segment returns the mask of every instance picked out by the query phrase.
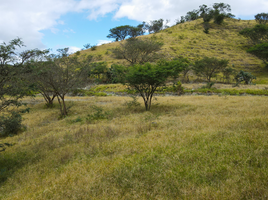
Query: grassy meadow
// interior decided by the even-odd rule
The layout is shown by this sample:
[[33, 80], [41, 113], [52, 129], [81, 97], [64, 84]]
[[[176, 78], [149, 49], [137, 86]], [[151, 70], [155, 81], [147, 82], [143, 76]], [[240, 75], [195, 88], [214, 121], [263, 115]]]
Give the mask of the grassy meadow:
[[31, 109], [29, 114], [23, 114], [23, 123], [28, 129], [13, 137], [1, 138], [0, 142], [13, 144], [0, 154], [0, 199], [10, 200], [35, 199], [151, 199], [268, 199], [268, 98], [264, 96], [223, 96], [213, 95], [211, 96], [182, 96], [160, 97], [153, 100], [151, 111], [145, 111], [141, 98], [137, 99], [142, 105], [134, 107], [129, 107], [125, 105], [131, 101], [131, 97], [68, 97], [68, 105], [71, 106], [69, 117], [59, 120], [59, 108], [45, 109], [43, 100], [40, 96], [35, 99], [25, 99]]

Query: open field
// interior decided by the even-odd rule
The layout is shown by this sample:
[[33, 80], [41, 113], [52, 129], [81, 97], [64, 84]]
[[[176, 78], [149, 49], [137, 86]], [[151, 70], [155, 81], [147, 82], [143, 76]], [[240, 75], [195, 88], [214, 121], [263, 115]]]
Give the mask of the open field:
[[[20, 200], [25, 199], [154, 199], [268, 199], [268, 98], [264, 96], [214, 96], [157, 97], [157, 101], [153, 100], [152, 110], [145, 112], [144, 105], [129, 108], [123, 104], [132, 99], [128, 97], [68, 97], [68, 104], [73, 106], [68, 117], [58, 121], [59, 112], [58, 105], [52, 109], [44, 109], [44, 103], [28, 105], [32, 108], [29, 114], [23, 114], [23, 123], [28, 129], [15, 137], [1, 138], [0, 142], [14, 144], [0, 154], [0, 199]], [[43, 101], [39, 97], [35, 101]]]

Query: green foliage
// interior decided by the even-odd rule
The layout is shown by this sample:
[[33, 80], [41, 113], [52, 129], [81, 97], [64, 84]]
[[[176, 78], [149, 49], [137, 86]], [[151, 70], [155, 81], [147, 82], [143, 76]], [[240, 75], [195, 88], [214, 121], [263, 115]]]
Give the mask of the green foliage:
[[173, 84], [172, 88], [172, 92], [175, 92], [179, 95], [181, 95], [185, 93], [183, 86], [182, 88], [182, 84], [179, 80], [177, 83]]
[[209, 23], [204, 23], [203, 25], [204, 29], [203, 32], [207, 34], [209, 34], [209, 31], [210, 27]]
[[257, 25], [256, 25], [252, 28], [246, 28], [239, 32], [239, 33], [245, 37], [250, 39], [253, 44], [256, 44], [268, 41], [268, 26], [264, 24], [259, 24]]
[[203, 89], [211, 89], [214, 84], [216, 83], [214, 82], [208, 82], [206, 85], [201, 87]]
[[109, 30], [110, 34], [106, 37], [110, 38], [114, 38], [117, 41], [123, 40], [129, 35], [129, 31], [130, 27], [129, 25], [123, 25], [125, 26], [120, 26], [113, 28]]
[[172, 73], [172, 78], [175, 80], [177, 78], [182, 71], [184, 73], [184, 77], [185, 77], [187, 73], [190, 69], [189, 68], [190, 62], [187, 58], [181, 57], [176, 58], [172, 59], [174, 60], [168, 61], [162, 59], [156, 63], [160, 66], [167, 66], [170, 70], [174, 71]]
[[250, 73], [249, 72], [245, 72], [241, 70], [235, 77], [236, 83], [236, 85], [238, 85], [242, 82], [243, 82], [248, 85], [249, 84], [251, 84], [253, 79], [256, 79], [256, 77]]
[[83, 120], [79, 115], [77, 118], [71, 121], [73, 123], [82, 122]]
[[133, 107], [137, 107], [141, 105], [140, 104], [138, 101], [138, 97], [135, 95], [133, 95], [129, 96], [133, 99], [130, 101], [126, 101], [124, 104], [125, 107], [126, 105], [129, 109]]
[[86, 43], [88, 44], [83, 45], [85, 49], [89, 49], [91, 47], [90, 43]]
[[121, 47], [118, 47], [112, 50], [113, 55], [118, 59], [124, 59], [128, 61], [131, 65], [136, 64], [142, 64], [146, 62], [152, 62], [160, 58], [161, 57], [157, 52], [161, 50], [161, 48], [163, 45], [163, 43], [156, 41], [152, 39], [144, 39], [133, 38], [126, 40], [127, 41], [119, 46]]
[[95, 120], [108, 119], [112, 117], [112, 113], [107, 111], [103, 111], [105, 110], [101, 107], [97, 106], [92, 106], [93, 112], [95, 113], [91, 114], [88, 114], [86, 120], [87, 122], [91, 122]]
[[223, 69], [222, 74], [223, 72], [223, 77], [225, 81], [230, 82], [231, 76], [232, 75], [237, 71], [233, 68], [231, 67], [225, 67], [227, 68]]
[[268, 13], [260, 13], [254, 16], [257, 23], [258, 22], [260, 24], [266, 24], [268, 21]]
[[162, 63], [155, 65], [148, 63], [143, 64], [145, 65], [134, 65], [129, 67], [127, 72], [126, 75], [126, 82], [128, 86], [134, 89], [139, 92], [144, 101], [145, 107], [146, 110], [150, 110], [152, 97], [158, 87], [165, 84], [167, 78], [173, 75], [175, 71], [169, 66], [173, 66], [171, 65], [166, 65]]
[[106, 79], [105, 75], [106, 75], [108, 69], [107, 67], [107, 63], [105, 62], [94, 62], [90, 64], [90, 70], [89, 75], [91, 78], [96, 77], [95, 82], [102, 82]]
[[144, 23], [144, 28], [146, 31], [147, 29], [149, 33], [156, 33], [168, 27], [167, 25], [169, 21], [167, 19], [165, 24], [163, 19], [158, 19], [160, 20], [154, 20], [147, 23]]
[[128, 36], [132, 38], [132, 37], [136, 37], [144, 34], [143, 28], [144, 28], [145, 23], [144, 23], [142, 24], [141, 24], [136, 27], [127, 25], [121, 26], [116, 27], [109, 30], [110, 32], [110, 34], [106, 37], [110, 38], [114, 38], [117, 41], [123, 40], [127, 38]]
[[90, 49], [93, 51], [95, 51], [97, 49], [97, 45], [93, 45], [93, 47], [92, 45]]
[[212, 77], [213, 77], [218, 73], [225, 69], [227, 66], [229, 61], [225, 59], [220, 60], [216, 58], [212, 57], [213, 58], [205, 57], [203, 59], [195, 61], [195, 63], [193, 67], [194, 72], [198, 75], [202, 76], [206, 78], [208, 82], [210, 82]]
[[22, 39], [19, 38], [12, 40], [7, 44], [4, 41], [0, 46], [0, 112], [12, 105], [14, 106], [18, 106], [20, 105], [19, 101], [22, 97], [32, 95], [32, 88], [30, 88], [31, 84], [25, 80], [27, 76], [29, 71], [28, 66], [28, 62], [35, 57], [37, 57], [44, 52], [43, 51], [37, 50], [26, 50], [19, 53], [15, 52], [20, 48], [24, 46]]
[[113, 64], [107, 71], [107, 78], [109, 83], [124, 83], [125, 81], [125, 74], [127, 70], [127, 68], [125, 66], [121, 65]]
[[252, 54], [254, 55], [265, 62], [266, 66], [268, 66], [268, 42], [263, 42], [265, 43], [261, 43], [254, 46], [248, 49], [247, 52]]
[[19, 134], [17, 133], [22, 130], [23, 126], [22, 125], [22, 118], [20, 114], [20, 113], [12, 111], [10, 116], [0, 116], [0, 136], [6, 136]]

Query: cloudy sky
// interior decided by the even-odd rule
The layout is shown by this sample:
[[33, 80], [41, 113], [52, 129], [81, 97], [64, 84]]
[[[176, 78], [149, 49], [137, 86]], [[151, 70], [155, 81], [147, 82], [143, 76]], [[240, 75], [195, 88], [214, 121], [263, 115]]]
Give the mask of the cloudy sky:
[[[109, 33], [109, 29], [121, 25], [137, 25], [141, 22], [163, 18], [171, 20], [172, 23], [181, 16], [194, 9], [198, 9], [199, 5], [205, 4], [210, 6], [214, 3], [220, 2], [209, 0], [143, 0], [45, 0], [41, 1], [33, 0], [0, 0], [0, 42], [6, 42], [18, 37], [22, 38], [28, 49], [36, 48], [43, 49], [50, 48], [54, 50], [60, 48], [69, 47], [73, 51], [83, 48], [83, 45], [89, 43], [93, 45], [109, 42], [110, 39], [106, 37]], [[231, 4], [232, 12], [237, 18], [246, 19], [254, 19], [255, 14], [268, 11], [268, 0], [226, 0], [221, 2]]]

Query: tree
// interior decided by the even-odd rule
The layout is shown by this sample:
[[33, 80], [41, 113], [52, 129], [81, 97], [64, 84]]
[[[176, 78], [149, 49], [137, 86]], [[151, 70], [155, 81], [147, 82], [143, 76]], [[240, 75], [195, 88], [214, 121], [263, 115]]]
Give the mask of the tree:
[[267, 52], [268, 44], [268, 26], [265, 24], [259, 24], [257, 25], [256, 25], [252, 28], [246, 28], [239, 32], [242, 35], [247, 38], [249, 38], [253, 46], [248, 49], [247, 52], [252, 54], [256, 56], [260, 59], [263, 60], [267, 67], [268, 65], [268, 50]]
[[160, 20], [154, 20], [149, 22], [144, 25], [144, 27], [147, 31], [148, 30], [149, 33], [155, 33], [160, 31], [166, 28], [168, 28], [167, 23], [168, 25], [169, 20], [166, 20], [165, 24], [163, 19], [158, 19]]
[[200, 6], [199, 5], [199, 10], [200, 16], [204, 19], [202, 20], [206, 23], [210, 22], [213, 17], [213, 13], [214, 14], [212, 9], [210, 8], [208, 8], [208, 6], [204, 4]]
[[30, 86], [27, 81], [25, 81], [27, 74], [29, 73], [27, 65], [27, 62], [34, 57], [42, 53], [40, 50], [26, 50], [19, 53], [15, 52], [20, 48], [24, 46], [22, 39], [18, 38], [10, 41], [8, 44], [4, 42], [0, 45], [0, 114], [1, 112], [0, 121], [0, 136], [6, 136], [10, 134], [17, 134], [22, 127], [21, 122], [21, 117], [20, 112], [23, 111], [16, 109], [21, 105], [20, 99], [26, 96], [32, 95], [31, 91]]
[[254, 46], [248, 49], [247, 52], [252, 54], [259, 58], [259, 59], [263, 60], [267, 67], [268, 65], [268, 42], [263, 42], [265, 43], [261, 43]]
[[143, 64], [145, 65], [141, 65], [139, 64], [130, 66], [127, 70], [126, 75], [126, 82], [129, 87], [134, 89], [139, 92], [144, 101], [145, 108], [146, 110], [150, 110], [151, 106], [151, 102], [153, 95], [158, 88], [163, 85], [164, 85], [168, 77], [174, 75], [174, 70], [168, 65], [156, 64], [156, 65], [148, 63]]
[[125, 83], [125, 76], [127, 69], [125, 66], [116, 64], [113, 64], [107, 71], [107, 78], [109, 83]]
[[144, 34], [144, 29], [143, 31], [144, 24], [141, 24], [136, 27], [131, 26], [129, 29], [129, 35], [131, 38], [139, 36]]
[[47, 84], [46, 83], [49, 78], [50, 74], [47, 70], [48, 70], [50, 65], [53, 65], [53, 61], [49, 59], [50, 60], [34, 61], [30, 62], [31, 72], [28, 77], [28, 81], [34, 86], [34, 90], [40, 93], [44, 98], [46, 102], [46, 106], [49, 108], [52, 108], [53, 106], [53, 102], [56, 96], [56, 94], [51, 86]]
[[90, 64], [90, 72], [89, 72], [91, 77], [93, 76], [97, 76], [97, 80], [98, 82], [101, 81], [101, 75], [104, 76], [102, 75], [106, 75], [108, 69], [107, 68], [107, 63], [105, 62], [94, 62]]
[[15, 52], [17, 49], [23, 47], [24, 45], [21, 39], [17, 38], [18, 39], [11, 40], [7, 45], [4, 41], [0, 46], [0, 113], [4, 109], [12, 105], [17, 106], [21, 105], [20, 104], [19, 100], [26, 95], [29, 95], [29, 85], [24, 81], [25, 75], [28, 69], [25, 64], [29, 60], [42, 52], [36, 49], [34, 50], [27, 50], [20, 53]]
[[257, 23], [258, 22], [260, 24], [266, 24], [268, 21], [268, 13], [260, 13], [254, 16]]
[[117, 59], [124, 59], [128, 61], [131, 65], [138, 64], [142, 64], [146, 62], [152, 62], [160, 58], [160, 55], [156, 53], [160, 51], [162, 46], [163, 46], [163, 43], [156, 41], [152, 39], [146, 39], [130, 38], [123, 43], [118, 47], [112, 50], [112, 52]]
[[55, 55], [51, 54], [51, 55], [47, 57], [47, 61], [45, 61], [45, 67], [42, 72], [38, 75], [47, 77], [39, 80], [45, 81], [42, 84], [49, 90], [54, 94], [55, 94], [58, 100], [60, 107], [61, 116], [64, 117], [68, 114], [68, 109], [65, 102], [65, 97], [67, 93], [69, 93], [78, 88], [86, 85], [89, 72], [89, 63], [92, 61], [93, 57], [91, 56], [78, 57], [78, 53], [74, 55], [68, 55], [68, 48], [63, 49], [58, 49], [59, 54]]
[[228, 64], [228, 60], [225, 59], [221, 60], [216, 59], [218, 58], [211, 57], [213, 58], [205, 57], [203, 59], [195, 61], [195, 63], [193, 67], [194, 72], [195, 70], [196, 75], [200, 75], [206, 78], [208, 82], [211, 82], [211, 78], [213, 77], [222, 70], [226, 68]]
[[252, 28], [246, 28], [240, 31], [239, 34], [243, 35], [245, 37], [250, 39], [253, 44], [256, 44], [268, 41], [268, 26], [264, 24], [260, 24], [256, 25]]
[[113, 28], [109, 30], [110, 32], [110, 34], [106, 37], [111, 38], [115, 38], [116, 41], [124, 40], [129, 34], [129, 32], [130, 26], [128, 25], [123, 25], [125, 26], [120, 26]]
[[227, 17], [234, 17], [234, 15], [230, 13], [231, 9], [231, 6], [229, 4], [221, 3], [214, 3], [213, 5], [213, 9], [214, 23], [218, 24], [222, 24], [223, 20]]
[[185, 17], [186, 22], [187, 21], [191, 21], [195, 20], [199, 18], [199, 11], [198, 10], [195, 10], [187, 12], [186, 16]]

